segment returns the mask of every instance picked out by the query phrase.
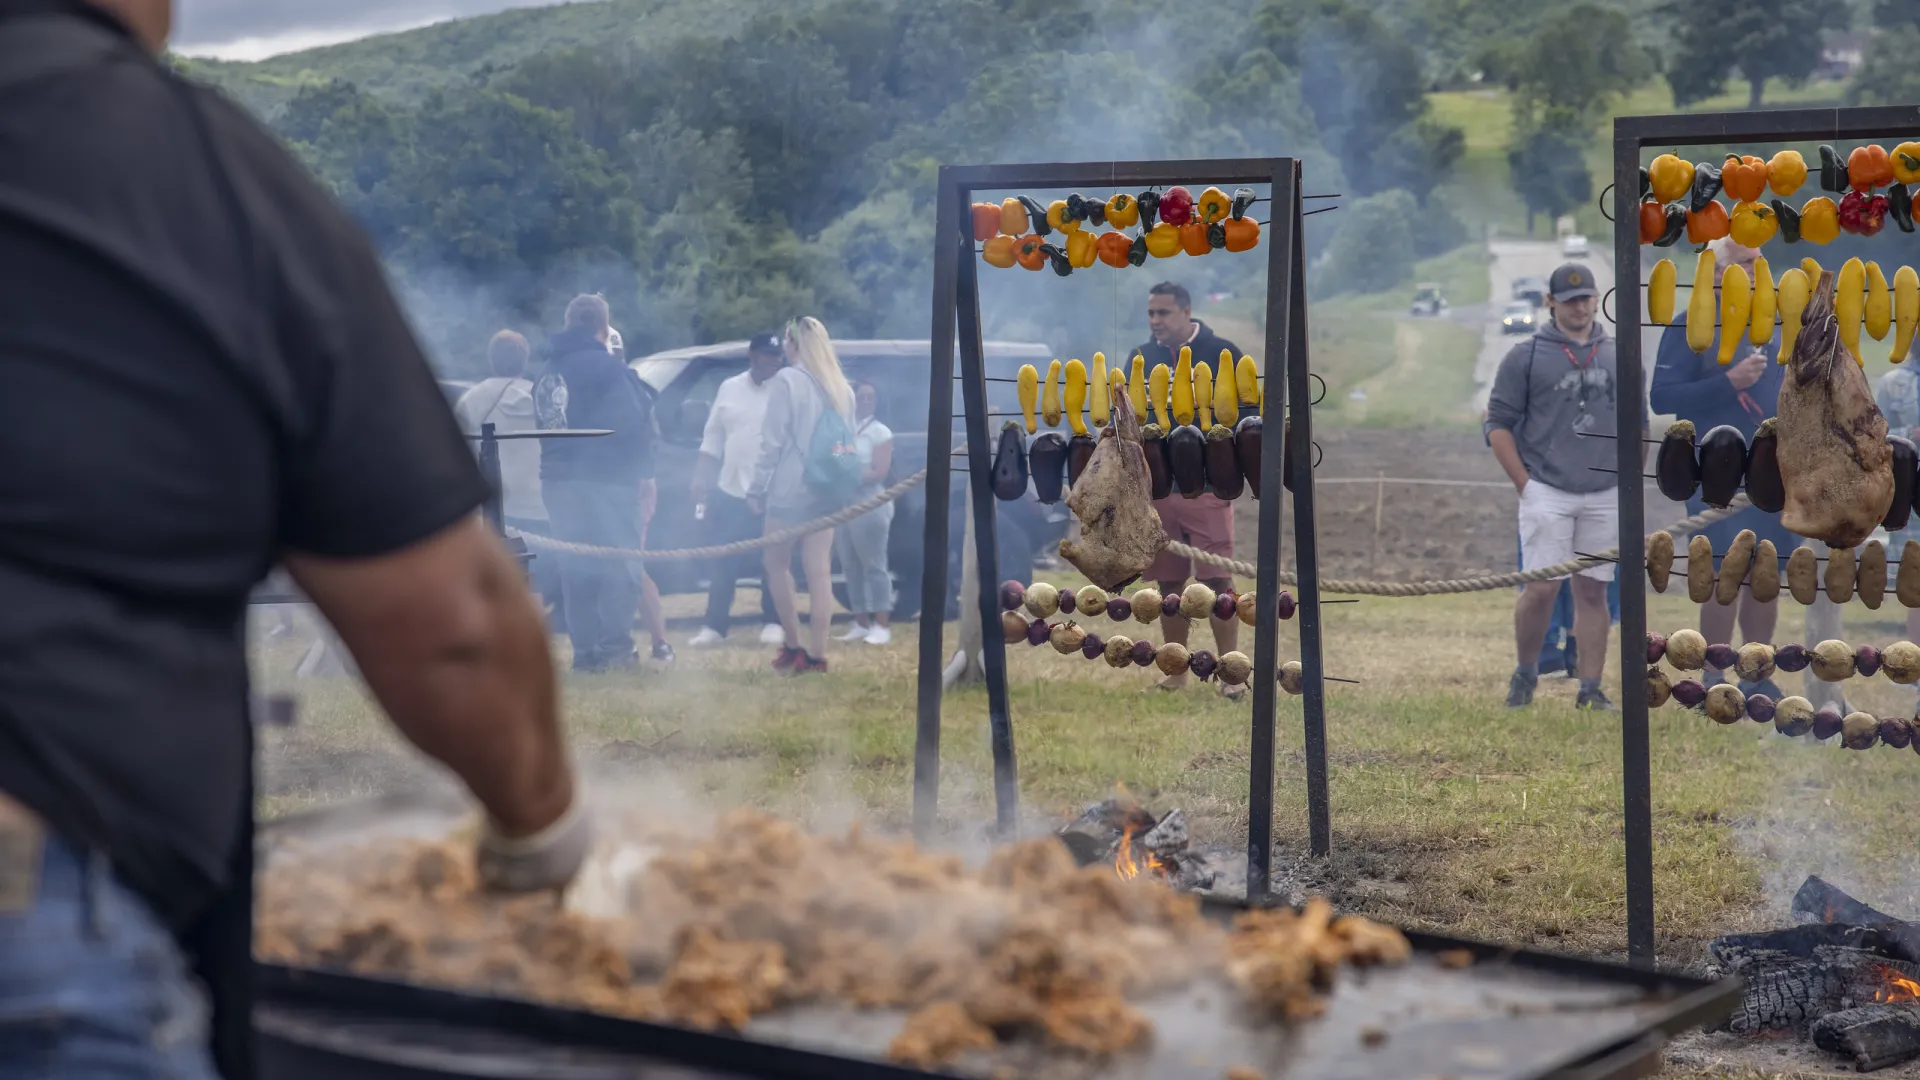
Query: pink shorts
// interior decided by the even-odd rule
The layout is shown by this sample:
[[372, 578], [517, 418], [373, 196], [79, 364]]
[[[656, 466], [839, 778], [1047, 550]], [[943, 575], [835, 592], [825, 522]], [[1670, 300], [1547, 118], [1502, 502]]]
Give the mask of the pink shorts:
[[[1152, 503], [1160, 517], [1162, 529], [1170, 540], [1183, 543], [1211, 554], [1232, 558], [1234, 551], [1233, 509], [1231, 504], [1209, 493], [1191, 499], [1176, 494]], [[1200, 561], [1198, 566], [1186, 556], [1167, 550], [1162, 552], [1144, 574], [1143, 579], [1150, 582], [1165, 582], [1232, 577], [1227, 570]]]

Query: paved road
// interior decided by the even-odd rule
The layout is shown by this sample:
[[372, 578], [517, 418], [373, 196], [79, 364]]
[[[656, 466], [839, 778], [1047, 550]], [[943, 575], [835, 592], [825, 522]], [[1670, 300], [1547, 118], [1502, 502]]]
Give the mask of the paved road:
[[[1545, 280], [1563, 261], [1557, 242], [1510, 240], [1496, 240], [1489, 245], [1494, 260], [1490, 263], [1491, 297], [1483, 316], [1484, 342], [1476, 365], [1474, 410], [1483, 412], [1497, 366], [1514, 344], [1525, 339], [1519, 335], [1505, 335], [1498, 320], [1511, 297], [1514, 280], [1534, 275]], [[1594, 271], [1602, 295], [1613, 286], [1613, 273], [1610, 256], [1596, 247], [1589, 258], [1581, 260]]]

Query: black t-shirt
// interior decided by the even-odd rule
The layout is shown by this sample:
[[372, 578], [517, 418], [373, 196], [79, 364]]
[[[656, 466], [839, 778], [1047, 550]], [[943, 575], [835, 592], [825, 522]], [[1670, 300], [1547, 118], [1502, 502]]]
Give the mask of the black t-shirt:
[[0, 770], [0, 788], [80, 839], [104, 830], [121, 873], [178, 923], [219, 889], [245, 814], [250, 745], [243, 627], [248, 593], [286, 550], [351, 559], [394, 551], [449, 527], [484, 500], [485, 485], [362, 232], [263, 128], [215, 92], [186, 84], [103, 17], [47, 1], [0, 5]]
[[[1191, 350], [1191, 360], [1193, 364], [1207, 363], [1211, 370], [1220, 367], [1220, 354], [1223, 349], [1229, 352], [1236, 364], [1241, 354], [1237, 346], [1215, 333], [1210, 326], [1196, 319], [1198, 331], [1188, 345]], [[1161, 363], [1173, 368], [1178, 359], [1178, 347], [1169, 349], [1151, 339], [1136, 348], [1135, 352], [1143, 356], [1148, 372]]]

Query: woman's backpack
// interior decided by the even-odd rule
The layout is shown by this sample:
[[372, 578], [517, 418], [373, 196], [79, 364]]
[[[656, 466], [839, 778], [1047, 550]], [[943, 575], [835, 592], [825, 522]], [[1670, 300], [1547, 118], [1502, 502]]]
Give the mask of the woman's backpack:
[[824, 406], [810, 438], [804, 463], [803, 478], [806, 485], [816, 495], [830, 498], [845, 504], [858, 492], [863, 471], [854, 437], [845, 419], [832, 405], [832, 400], [818, 381], [807, 373], [821, 395]]

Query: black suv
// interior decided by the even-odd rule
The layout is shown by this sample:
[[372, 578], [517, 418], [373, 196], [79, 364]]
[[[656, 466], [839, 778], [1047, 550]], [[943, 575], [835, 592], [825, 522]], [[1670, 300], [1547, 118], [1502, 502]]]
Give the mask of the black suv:
[[[659, 508], [648, 533], [647, 546], [655, 551], [701, 546], [709, 542], [693, 516], [693, 499], [686, 497], [712, 401], [720, 381], [747, 370], [747, 342], [738, 341], [657, 353], [631, 362], [638, 375], [657, 393], [656, 412], [662, 435], [662, 451], [656, 472], [660, 489]], [[927, 464], [926, 421], [929, 396], [930, 344], [927, 340], [844, 340], [833, 343], [848, 378], [872, 381], [880, 395], [876, 416], [896, 434], [890, 484]], [[1000, 578], [1031, 581], [1035, 554], [1056, 545], [1067, 529], [1065, 504], [1041, 505], [1030, 494], [1022, 500], [997, 503]], [[889, 539], [889, 563], [896, 585], [895, 619], [908, 619], [918, 615], [926, 554], [924, 542], [925, 488], [918, 486], [897, 501]], [[1010, 381], [989, 383], [989, 404], [994, 413], [1018, 414], [1013, 378], [1022, 364], [1032, 363], [1044, 370], [1054, 354], [1041, 344], [987, 342], [985, 352], [989, 375]], [[710, 567], [699, 559], [650, 562], [647, 570], [664, 593], [704, 592]], [[965, 513], [966, 475], [954, 473], [946, 567], [949, 579], [947, 617], [954, 616]], [[956, 447], [964, 442], [957, 379], [953, 395]], [[989, 432], [996, 440], [1005, 417], [992, 417]], [[841, 593], [836, 560], [836, 594]]]

